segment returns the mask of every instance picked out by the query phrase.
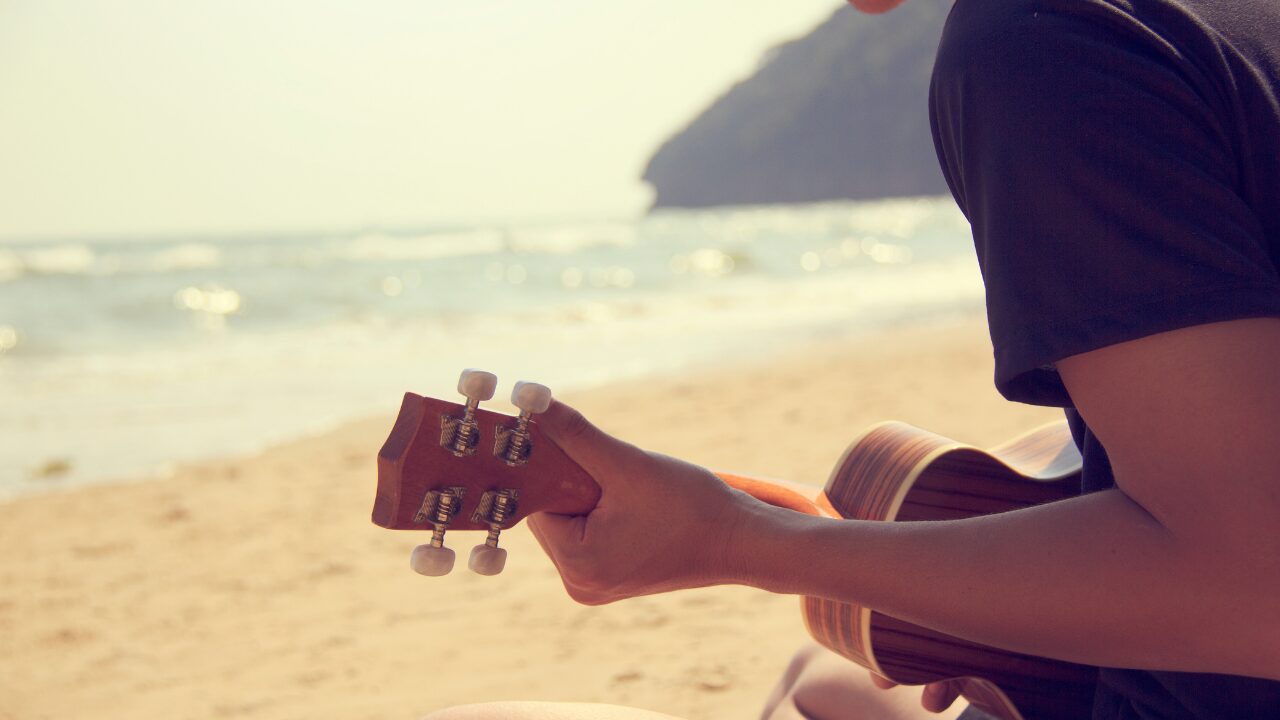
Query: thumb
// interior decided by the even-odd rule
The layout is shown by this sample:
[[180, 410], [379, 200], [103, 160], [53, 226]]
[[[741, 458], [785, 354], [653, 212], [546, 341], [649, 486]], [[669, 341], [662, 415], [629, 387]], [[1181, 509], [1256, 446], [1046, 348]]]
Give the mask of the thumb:
[[545, 435], [549, 438], [603, 486], [612, 475], [607, 470], [609, 461], [615, 458], [618, 452], [627, 448], [625, 444], [600, 430], [575, 409], [554, 399], [548, 409], [536, 417], [536, 423]]
[[941, 713], [950, 707], [959, 697], [961, 693], [961, 684], [956, 681], [941, 681], [926, 685], [922, 694], [922, 706], [927, 710], [934, 713]]

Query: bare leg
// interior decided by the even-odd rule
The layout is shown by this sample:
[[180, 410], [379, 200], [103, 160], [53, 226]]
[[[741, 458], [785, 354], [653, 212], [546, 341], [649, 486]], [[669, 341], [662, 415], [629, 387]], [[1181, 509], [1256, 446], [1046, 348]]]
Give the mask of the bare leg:
[[[815, 644], [809, 644], [798, 652], [766, 703], [760, 720], [954, 720], [963, 710], [966, 704], [958, 701], [950, 710], [940, 714], [929, 713], [919, 705], [920, 688], [900, 687], [884, 691], [874, 686], [865, 670]], [[422, 720], [679, 720], [672, 716], [645, 710], [598, 704], [531, 702], [495, 702], [453, 707], [432, 713]]]
[[924, 710], [920, 703], [921, 688], [904, 686], [886, 690], [875, 687], [864, 669], [816, 644], [809, 644], [799, 651], [767, 701], [761, 715], [762, 720], [952, 720], [962, 713], [967, 703], [959, 701], [944, 713], [936, 714]]
[[680, 720], [672, 716], [645, 710], [609, 705], [584, 703], [520, 702], [495, 702], [453, 707], [432, 713], [421, 720]]

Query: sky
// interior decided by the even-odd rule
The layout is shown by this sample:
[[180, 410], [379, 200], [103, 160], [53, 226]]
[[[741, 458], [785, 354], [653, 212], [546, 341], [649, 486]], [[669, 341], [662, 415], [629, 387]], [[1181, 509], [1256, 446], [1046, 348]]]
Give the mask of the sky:
[[749, 76], [767, 47], [807, 32], [841, 4], [836, 0], [550, 0], [541, 3], [507, 0], [0, 0], [0, 240], [422, 227], [435, 224], [634, 215], [646, 209], [651, 196], [639, 177], [651, 152], [736, 81]]

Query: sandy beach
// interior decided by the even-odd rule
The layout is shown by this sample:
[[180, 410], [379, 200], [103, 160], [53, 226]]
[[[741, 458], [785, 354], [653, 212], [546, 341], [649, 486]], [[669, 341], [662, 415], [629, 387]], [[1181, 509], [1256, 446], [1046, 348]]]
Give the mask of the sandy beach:
[[[413, 718], [448, 704], [501, 699], [575, 700], [634, 705], [690, 718], [752, 718], [794, 649], [805, 640], [795, 598], [741, 588], [710, 588], [588, 609], [566, 597], [552, 568], [523, 527], [503, 534], [510, 556], [506, 573], [491, 579], [460, 570], [442, 580], [419, 577], [406, 566], [409, 551], [423, 536], [384, 530], [368, 522], [374, 487], [374, 460], [399, 399], [388, 397], [387, 414], [256, 454], [180, 467], [171, 479], [120, 483], [27, 497], [0, 506], [0, 718]], [[992, 389], [990, 347], [980, 317], [906, 327], [860, 338], [789, 350], [780, 360], [740, 361], [682, 376], [627, 383], [564, 396], [604, 429], [645, 447], [718, 468], [820, 485], [848, 441], [864, 426], [883, 419], [904, 420], [964, 441], [988, 446], [1060, 416], [1053, 410], [1009, 405]], [[477, 538], [455, 533], [450, 541], [462, 557]]]

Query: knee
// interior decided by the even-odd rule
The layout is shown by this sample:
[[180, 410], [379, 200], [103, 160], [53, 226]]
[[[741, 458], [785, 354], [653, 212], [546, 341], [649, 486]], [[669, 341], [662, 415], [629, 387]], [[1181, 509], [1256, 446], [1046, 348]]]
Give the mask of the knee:
[[513, 717], [509, 703], [493, 702], [455, 706], [446, 708], [432, 712], [420, 720], [496, 720], [500, 718], [509, 718]]
[[780, 681], [779, 685], [789, 689], [794, 687], [799, 679], [827, 652], [824, 648], [816, 643], [808, 643], [799, 649], [793, 656]]
[[762, 720], [782, 716], [778, 711], [780, 707], [790, 704], [793, 696], [802, 677], [823, 650], [817, 643], [808, 643], [794, 654], [786, 669], [771, 692], [766, 702], [761, 715]]
[[921, 717], [922, 711], [917, 707], [912, 690], [903, 688], [884, 690], [878, 688], [871, 682], [869, 672], [850, 661], [812, 643], [797, 652], [765, 707], [762, 717], [768, 720], [788, 720], [842, 718], [862, 718], [893, 719]]
[[610, 705], [583, 703], [529, 702], [492, 702], [451, 707], [433, 712], [421, 720], [680, 720], [671, 716], [650, 711]]

